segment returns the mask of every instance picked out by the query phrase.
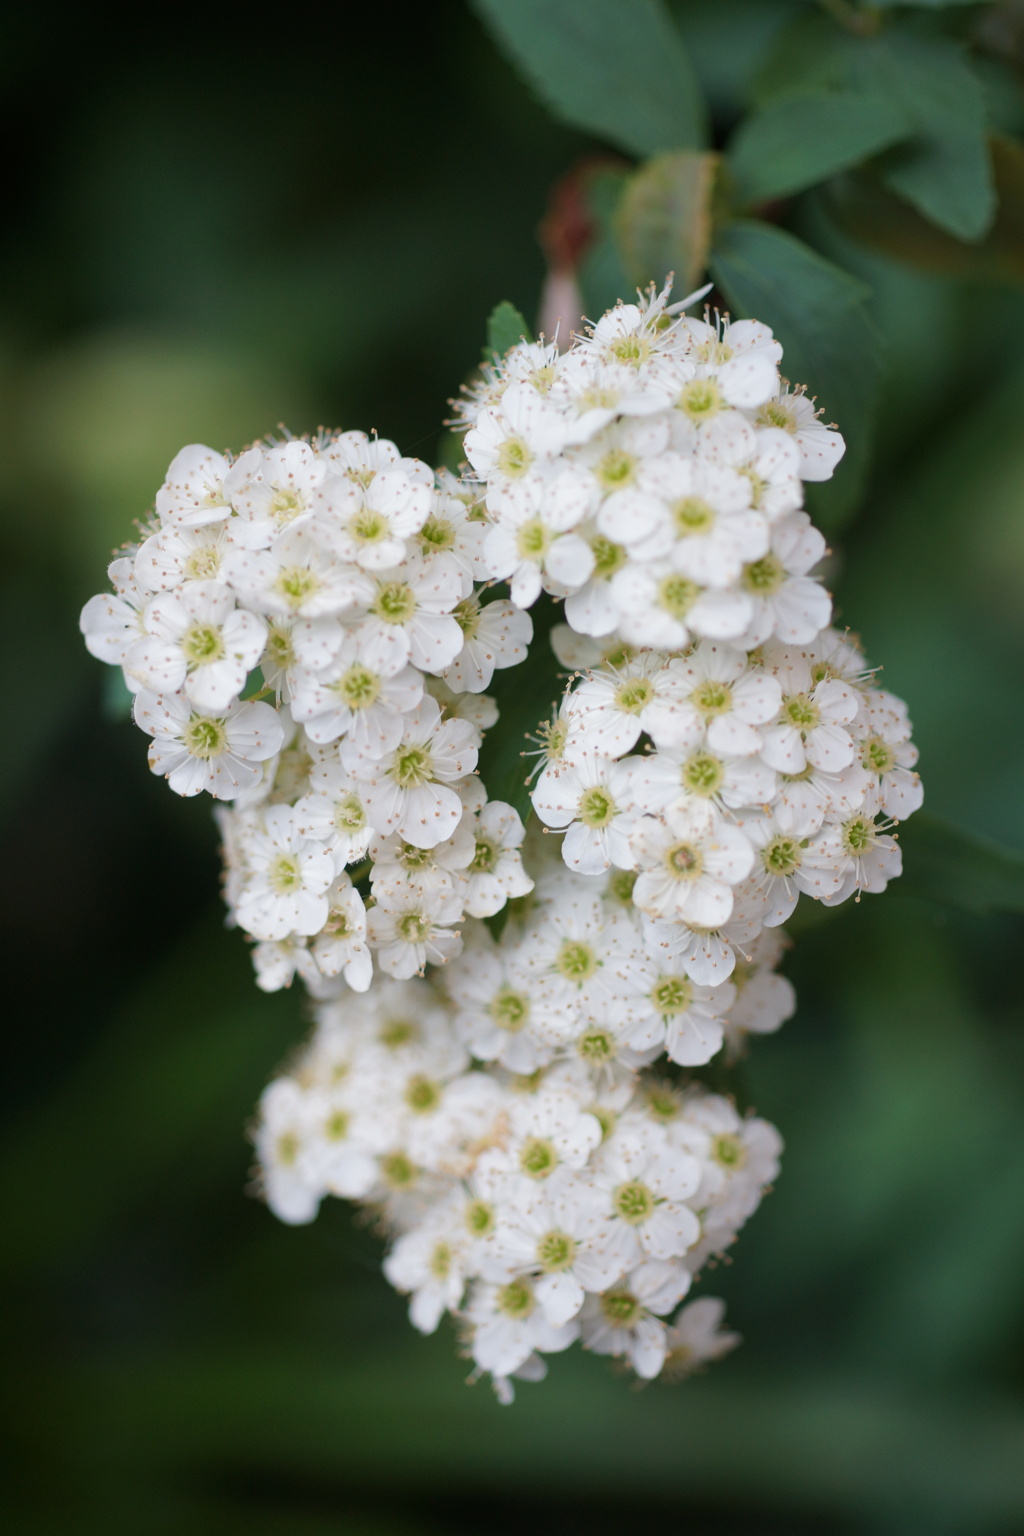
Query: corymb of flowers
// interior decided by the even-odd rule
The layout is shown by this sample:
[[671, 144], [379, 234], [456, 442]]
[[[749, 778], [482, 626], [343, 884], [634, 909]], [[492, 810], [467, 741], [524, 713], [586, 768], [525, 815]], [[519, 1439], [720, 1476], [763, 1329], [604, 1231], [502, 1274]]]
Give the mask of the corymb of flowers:
[[[424, 1333], [451, 1313], [463, 1351], [505, 1401], [572, 1343], [624, 1360], [641, 1379], [688, 1372], [734, 1347], [719, 1299], [686, 1300], [703, 1267], [728, 1248], [779, 1172], [780, 1134], [695, 1075], [719, 1056], [726, 1065], [794, 1012], [793, 988], [776, 970], [788, 944], [783, 926], [802, 896], [829, 906], [883, 889], [902, 867], [893, 827], [922, 803], [906, 706], [878, 685], [856, 639], [831, 627], [832, 599], [817, 574], [826, 544], [802, 507], [804, 483], [830, 478], [845, 449], [810, 397], [780, 380], [781, 343], [756, 320], [691, 319], [666, 289], [618, 305], [567, 347], [523, 341], [490, 363], [457, 406], [466, 462], [456, 478], [359, 431], [259, 443], [235, 457], [190, 445], [171, 463], [151, 521], [109, 566], [114, 591], [88, 601], [80, 623], [91, 654], [123, 670], [153, 769], [181, 796], [208, 792], [217, 803], [231, 919], [250, 938], [257, 985], [268, 992], [301, 979], [312, 1000], [313, 1032], [298, 1057], [263, 1093], [255, 1137], [262, 1197], [283, 1222], [308, 1223], [330, 1195], [369, 1209], [388, 1239], [383, 1271]], [[497, 670], [518, 667], [536, 722], [537, 759], [519, 807], [491, 798], [477, 771], [481, 743], [499, 716], [488, 689]], [[542, 592], [564, 607], [538, 658], [530, 611]]]

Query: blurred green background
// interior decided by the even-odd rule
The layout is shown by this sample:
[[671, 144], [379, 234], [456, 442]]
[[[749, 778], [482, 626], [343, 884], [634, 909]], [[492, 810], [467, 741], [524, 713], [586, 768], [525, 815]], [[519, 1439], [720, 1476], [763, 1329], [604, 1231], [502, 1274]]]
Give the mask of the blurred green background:
[[[6, 1529], [45, 1536], [187, 1531], [222, 1536], [404, 1536], [480, 1532], [603, 1536], [658, 1527], [696, 1534], [1024, 1531], [1024, 921], [1019, 893], [988, 914], [961, 907], [955, 879], [914, 878], [910, 829], [904, 887], [808, 924], [788, 962], [800, 1012], [744, 1064], [750, 1098], [785, 1134], [784, 1176], [733, 1252], [699, 1289], [726, 1297], [744, 1348], [695, 1381], [640, 1390], [579, 1351], [553, 1359], [549, 1381], [501, 1410], [485, 1386], [469, 1388], [449, 1330], [422, 1340], [379, 1274], [379, 1243], [336, 1201], [311, 1228], [285, 1230], [249, 1194], [246, 1124], [260, 1088], [305, 1027], [301, 996], [257, 994], [240, 937], [222, 930], [214, 830], [205, 805], [178, 801], [147, 771], [140, 733], [103, 713], [103, 670], [81, 646], [76, 616], [183, 442], [238, 446], [278, 424], [374, 428], [425, 459], [435, 454], [447, 400], [478, 359], [487, 313], [503, 297], [535, 316], [545, 267], [535, 232], [554, 180], [606, 143], [553, 122], [464, 5], [307, 7], [270, 32], [203, 8], [175, 7], [159, 36], [87, 11], [57, 21], [46, 7], [7, 8], [0, 91], [8, 212], [0, 252], [3, 587], [11, 682], [4, 735], [5, 1125], [1, 1149]], [[1024, 296], [1019, 287], [923, 271], [841, 235], [813, 190], [768, 212], [868, 284], [885, 357], [874, 472], [858, 510], [834, 542], [839, 618], [854, 625], [914, 717], [930, 812], [1024, 851]], [[761, 51], [809, 5], [718, 0], [674, 7], [723, 141], [745, 104]], [[1003, 128], [1020, 133], [1020, 7], [1003, 6], [980, 57]]]

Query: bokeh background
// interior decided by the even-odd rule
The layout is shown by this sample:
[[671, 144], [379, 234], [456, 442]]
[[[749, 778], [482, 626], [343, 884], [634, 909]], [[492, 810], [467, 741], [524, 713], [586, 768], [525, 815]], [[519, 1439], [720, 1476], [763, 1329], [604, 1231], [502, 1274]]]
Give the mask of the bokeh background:
[[[77, 612], [185, 441], [238, 446], [275, 427], [362, 426], [430, 460], [449, 397], [478, 361], [488, 311], [501, 298], [536, 316], [545, 266], [536, 231], [554, 181], [605, 144], [553, 121], [460, 0], [423, 7], [309, 5], [267, 29], [211, 9], [175, 5], [159, 35], [84, 10], [58, 20], [47, 6], [6, 8], [0, 95], [6, 190], [0, 266], [4, 708], [2, 921], [6, 1015], [0, 1157], [7, 1530], [33, 1536], [189, 1532], [223, 1536], [430, 1536], [443, 1532], [608, 1536], [654, 1527], [695, 1533], [1009, 1533], [1024, 1530], [1024, 901], [1010, 876], [1004, 900], [958, 900], [957, 880], [911, 871], [901, 887], [807, 924], [786, 966], [799, 991], [799, 1014], [745, 1062], [745, 1092], [788, 1142], [781, 1183], [702, 1290], [724, 1295], [745, 1347], [700, 1379], [641, 1390], [576, 1350], [506, 1410], [466, 1378], [449, 1330], [422, 1340], [379, 1273], [379, 1242], [336, 1201], [311, 1228], [285, 1230], [250, 1193], [246, 1126], [259, 1089], [306, 1027], [299, 994], [258, 995], [240, 937], [223, 930], [214, 829], [205, 804], [178, 801], [146, 771], [144, 738], [112, 708], [77, 632]], [[1024, 294], [1013, 285], [932, 273], [832, 233], [833, 255], [868, 284], [886, 358], [872, 480], [834, 545], [836, 601], [912, 709], [930, 811], [1011, 851], [1024, 849]], [[686, 2], [674, 10], [712, 104], [718, 140], [734, 122], [769, 36], [801, 10], [800, 0]], [[1000, 6], [991, 85], [1004, 128], [1021, 133], [1019, 14]], [[799, 198], [771, 216], [798, 229], [822, 214]], [[942, 837], [932, 829], [929, 870], [942, 862]]]

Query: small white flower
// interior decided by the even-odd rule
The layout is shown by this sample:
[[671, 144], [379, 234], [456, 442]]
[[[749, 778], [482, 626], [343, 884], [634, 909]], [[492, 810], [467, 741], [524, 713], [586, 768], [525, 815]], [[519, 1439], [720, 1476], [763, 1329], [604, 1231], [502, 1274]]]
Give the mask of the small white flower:
[[206, 790], [218, 799], [230, 799], [260, 782], [264, 763], [282, 748], [285, 732], [275, 709], [264, 703], [232, 703], [219, 717], [194, 713], [182, 694], [159, 696], [142, 690], [136, 697], [133, 711], [136, 724], [154, 739], [148, 755], [151, 771], [166, 777], [171, 788], [180, 795], [191, 796]]
[[607, 1226], [600, 1195], [592, 1186], [578, 1178], [541, 1194], [531, 1202], [511, 1205], [504, 1210], [480, 1263], [484, 1279], [497, 1283], [519, 1275], [532, 1277], [534, 1296], [550, 1325], [562, 1327], [579, 1314], [587, 1291], [602, 1291], [622, 1274], [617, 1258], [604, 1250]]
[[233, 543], [247, 550], [267, 549], [283, 530], [308, 524], [313, 515], [316, 493], [326, 475], [327, 465], [307, 442], [290, 441], [276, 446], [251, 449], [235, 463], [224, 482], [235, 513], [229, 526], [229, 536]]
[[260, 616], [237, 607], [233, 592], [221, 582], [194, 582], [176, 592], [162, 593], [152, 599], [144, 613], [147, 636], [134, 644], [125, 656], [124, 666], [137, 685], [162, 695], [183, 691], [193, 707], [207, 715], [222, 712], [243, 689], [248, 674], [260, 660], [267, 637], [267, 626]]
[[303, 1224], [314, 1220], [326, 1187], [301, 1166], [301, 1154], [312, 1130], [313, 1108], [303, 1090], [291, 1078], [281, 1078], [270, 1084], [263, 1094], [260, 1103], [260, 1121], [255, 1138], [264, 1196], [273, 1213], [281, 1220], [290, 1224]]
[[363, 801], [371, 827], [383, 834], [396, 833], [417, 847], [432, 848], [453, 834], [463, 814], [463, 802], [452, 785], [476, 769], [480, 733], [464, 720], [443, 720], [435, 700], [425, 696], [417, 707], [403, 717], [403, 735], [395, 749], [379, 758], [370, 758], [343, 744], [342, 763], [361, 781]]
[[339, 473], [327, 474], [315, 495], [316, 510], [312, 525], [315, 538], [338, 559], [371, 570], [379, 570], [399, 564], [406, 557], [408, 541], [424, 526], [435, 499], [429, 486], [413, 482], [401, 469], [385, 469], [376, 473], [365, 488], [354, 478]]
[[[503, 908], [508, 900], [526, 895], [534, 888], [534, 882], [524, 869], [520, 848], [526, 834], [522, 821], [515, 809], [501, 801], [491, 801], [482, 806], [466, 829], [472, 839], [472, 854], [468, 861], [459, 867], [458, 884], [464, 911], [471, 916], [479, 918], [492, 916]], [[460, 832], [469, 818], [464, 817]]]
[[168, 524], [145, 540], [138, 550], [135, 562], [135, 574], [141, 586], [150, 593], [173, 591], [192, 581], [214, 581], [220, 579], [222, 562], [227, 548], [226, 523], [194, 527]]
[[303, 836], [322, 843], [331, 852], [335, 862], [335, 873], [339, 875], [346, 865], [362, 859], [367, 851], [372, 835], [360, 794], [358, 781], [348, 774], [336, 757], [313, 767], [310, 777], [310, 789], [295, 804], [296, 826]]
[[666, 1335], [667, 1353], [663, 1369], [669, 1378], [678, 1379], [691, 1374], [705, 1364], [720, 1359], [740, 1344], [740, 1334], [722, 1328], [726, 1304], [719, 1298], [705, 1296], [684, 1305], [669, 1326]]
[[635, 863], [630, 840], [636, 824], [636, 810], [632, 789], [632, 772], [643, 760], [631, 758], [619, 763], [586, 751], [578, 755], [573, 763], [549, 767], [541, 775], [532, 793], [533, 807], [546, 826], [567, 830], [562, 843], [562, 857], [567, 867], [585, 875], [598, 875], [611, 866], [633, 868]]
[[327, 891], [328, 913], [324, 924], [310, 946], [321, 975], [332, 978], [342, 973], [348, 986], [358, 992], [366, 992], [372, 979], [372, 961], [367, 945], [367, 927], [366, 910], [362, 898], [354, 888], [347, 874], [342, 873], [337, 876]]
[[88, 600], [81, 612], [79, 626], [90, 655], [110, 665], [121, 665], [134, 645], [146, 636], [143, 615], [149, 599], [135, 579], [134, 558], [123, 556], [114, 560], [108, 567], [108, 575], [115, 589], [114, 593], [97, 594]]
[[713, 929], [728, 921], [733, 905], [732, 887], [744, 879], [753, 865], [753, 849], [742, 831], [724, 821], [707, 801], [691, 798], [668, 807], [660, 820], [645, 816], [638, 821], [633, 840], [633, 850], [640, 872], [633, 893], [636, 905], [653, 916], [680, 918], [695, 926]]
[[161, 520], [183, 527], [201, 527], [224, 520], [233, 514], [226, 483], [232, 467], [224, 456], [201, 444], [192, 444], [180, 450], [169, 467], [163, 484], [156, 496], [156, 510]]
[[597, 1353], [626, 1358], [638, 1376], [649, 1380], [660, 1373], [669, 1349], [669, 1332], [661, 1319], [688, 1291], [691, 1281], [690, 1271], [678, 1263], [654, 1260], [639, 1264], [619, 1283], [599, 1296], [588, 1296], [580, 1320], [584, 1347]]
[[322, 929], [328, 917], [329, 905], [326, 893], [334, 877], [334, 860], [323, 844], [303, 837], [294, 809], [283, 805], [270, 805], [263, 810], [260, 824], [250, 834], [246, 851], [246, 870], [237, 904], [238, 921], [257, 939], [280, 940], [291, 934], [314, 935]]
[[450, 927], [462, 916], [462, 907], [457, 895], [439, 886], [400, 887], [390, 893], [387, 906], [375, 905], [367, 915], [367, 934], [370, 945], [378, 951], [378, 964], [388, 974], [400, 980], [423, 974], [426, 964], [441, 965], [461, 951], [461, 936]]
[[792, 512], [781, 517], [771, 527], [771, 548], [764, 556], [744, 567], [740, 583], [752, 606], [752, 615], [739, 643], [748, 650], [776, 636], [785, 644], [801, 644], [811, 641], [831, 619], [831, 598], [822, 585], [808, 574], [826, 553], [823, 537], [804, 512]]
[[573, 1320], [559, 1327], [551, 1324], [538, 1301], [532, 1281], [524, 1276], [498, 1284], [477, 1281], [465, 1312], [466, 1319], [473, 1325], [471, 1341], [472, 1356], [478, 1367], [500, 1377], [508, 1377], [527, 1361], [534, 1351], [557, 1352], [566, 1348], [579, 1336], [579, 1325]]
[[304, 723], [311, 740], [325, 745], [343, 736], [349, 749], [369, 759], [378, 759], [394, 748], [402, 737], [405, 716], [418, 706], [423, 696], [423, 676], [406, 662], [406, 652], [399, 636], [357, 630], [346, 634], [334, 660], [318, 674], [300, 668], [292, 673], [291, 706], [294, 717]]
[[533, 625], [529, 614], [508, 601], [498, 600], [482, 606], [477, 596], [470, 594], [456, 605], [452, 613], [463, 634], [463, 648], [441, 674], [452, 689], [477, 693], [484, 691], [491, 681], [495, 670], [516, 665], [526, 658], [528, 646], [533, 637]]
[[756, 417], [760, 425], [780, 429], [792, 435], [800, 452], [800, 476], [805, 481], [822, 481], [830, 479], [845, 450], [845, 443], [840, 433], [825, 426], [813, 401], [800, 391], [791, 391], [787, 388], [762, 405]]

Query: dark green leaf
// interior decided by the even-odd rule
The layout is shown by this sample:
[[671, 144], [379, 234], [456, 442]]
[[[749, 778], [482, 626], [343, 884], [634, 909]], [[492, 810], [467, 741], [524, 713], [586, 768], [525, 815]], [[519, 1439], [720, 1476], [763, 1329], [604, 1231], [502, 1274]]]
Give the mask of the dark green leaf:
[[899, 830], [904, 862], [904, 874], [895, 887], [904, 893], [921, 895], [941, 903], [981, 913], [998, 911], [1024, 913], [1024, 854], [927, 814], [919, 812]]
[[520, 311], [510, 301], [501, 301], [493, 310], [488, 318], [485, 356], [488, 360], [495, 354], [500, 357], [522, 340], [533, 340], [530, 329]]
[[980, 242], [966, 243], [945, 232], [885, 188], [877, 177], [866, 173], [837, 180], [829, 189], [829, 205], [846, 232], [904, 262], [929, 271], [977, 281], [992, 280], [1014, 283], [1024, 282], [1024, 147], [1012, 139], [997, 137], [990, 140], [990, 151], [998, 198], [997, 216], [987, 236]]
[[734, 182], [734, 193], [740, 202], [753, 203], [798, 192], [870, 157], [907, 136], [912, 129], [906, 113], [896, 101], [875, 94], [840, 91], [786, 97], [743, 119], [730, 143], [727, 163]]
[[652, 159], [629, 178], [617, 210], [615, 222], [623, 264], [633, 286], [644, 287], [652, 281], [660, 288], [669, 273], [674, 273], [681, 291], [689, 291], [700, 279], [705, 269], [711, 233], [711, 200], [718, 158], [715, 154], [685, 151]]
[[834, 531], [854, 509], [869, 468], [873, 414], [881, 373], [880, 343], [865, 306], [871, 290], [842, 269], [824, 259], [791, 235], [767, 224], [747, 220], [730, 223], [716, 235], [709, 263], [712, 275], [735, 312], [759, 319], [771, 326], [785, 349], [782, 373], [794, 383], [805, 384], [813, 397], [820, 398], [827, 420], [836, 419], [847, 441], [847, 451], [834, 480], [816, 489], [814, 514], [828, 532]]
[[888, 185], [934, 222], [963, 240], [979, 240], [989, 228], [995, 213], [995, 195], [986, 142], [986, 114], [984, 90], [960, 46], [948, 39], [928, 34], [894, 29], [875, 39], [850, 61], [876, 90], [906, 111], [916, 135], [913, 142], [895, 151], [883, 174]]
[[633, 154], [645, 156], [672, 149], [700, 147], [706, 140], [704, 105], [685, 48], [664, 7], [656, 0], [471, 0], [474, 8], [555, 115]]

